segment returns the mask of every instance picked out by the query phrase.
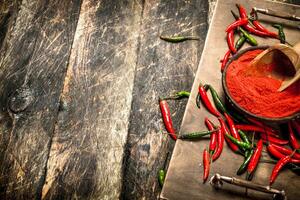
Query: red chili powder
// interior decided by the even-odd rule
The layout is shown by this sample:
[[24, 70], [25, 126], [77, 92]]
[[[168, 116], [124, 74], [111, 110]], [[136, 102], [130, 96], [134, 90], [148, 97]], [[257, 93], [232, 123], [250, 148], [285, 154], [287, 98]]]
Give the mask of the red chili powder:
[[256, 68], [250, 68], [249, 63], [263, 50], [253, 50], [245, 53], [236, 60], [231, 63], [227, 70], [226, 79], [229, 92], [231, 96], [241, 107], [250, 112], [259, 116], [273, 118], [285, 117], [295, 113], [300, 112], [300, 80], [295, 83], [285, 90], [281, 92], [277, 91], [283, 81], [270, 76], [268, 72], [277, 67], [274, 63], [267, 64], [258, 69]]

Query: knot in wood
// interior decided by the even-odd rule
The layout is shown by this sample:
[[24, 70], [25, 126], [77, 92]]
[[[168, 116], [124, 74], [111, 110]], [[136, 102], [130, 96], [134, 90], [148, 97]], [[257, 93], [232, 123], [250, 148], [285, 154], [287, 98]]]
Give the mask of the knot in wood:
[[23, 111], [32, 103], [34, 99], [32, 90], [29, 90], [31, 89], [27, 87], [23, 87], [21, 88], [16, 90], [11, 96], [8, 103], [9, 108], [12, 112], [17, 113]]

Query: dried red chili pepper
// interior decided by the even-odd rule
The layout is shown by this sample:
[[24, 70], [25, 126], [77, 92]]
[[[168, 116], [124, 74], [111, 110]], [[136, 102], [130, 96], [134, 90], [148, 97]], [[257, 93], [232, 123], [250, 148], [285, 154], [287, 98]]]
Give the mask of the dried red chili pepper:
[[285, 145], [289, 143], [289, 142], [288, 140], [284, 140], [276, 137], [273, 137], [269, 135], [267, 137], [263, 132], [261, 135], [261, 139], [262, 138], [264, 142], [268, 142], [280, 145]]
[[[274, 145], [269, 143], [267, 146], [267, 149], [271, 156], [276, 157], [274, 158], [280, 159], [286, 156], [283, 154], [274, 147]], [[296, 159], [292, 158], [290, 161], [293, 163], [298, 164], [300, 164], [300, 159]]]
[[230, 135], [230, 133], [223, 119], [222, 118], [218, 118], [219, 121], [221, 126], [221, 131], [223, 135], [223, 137], [225, 137], [225, 139], [230, 148], [233, 152], [238, 153], [239, 151], [239, 149], [237, 145], [233, 144], [231, 140], [227, 137], [224, 136], [227, 134]]
[[221, 154], [223, 149], [224, 143], [224, 136], [220, 128], [217, 132], [217, 146], [215, 152], [212, 157], [212, 160], [215, 161]]
[[207, 93], [205, 89], [202, 84], [199, 84], [199, 86], [198, 91], [202, 101], [209, 112], [217, 117], [220, 117], [220, 113], [214, 108], [209, 99], [207, 95]]
[[210, 163], [209, 154], [207, 150], [208, 149], [204, 149], [203, 154], [203, 165], [204, 169], [203, 172], [203, 182], [204, 184], [207, 179], [209, 175]]
[[291, 161], [291, 159], [292, 155], [296, 152], [295, 151], [290, 155], [288, 155], [281, 158], [277, 163], [273, 169], [272, 174], [271, 174], [269, 183], [271, 186], [274, 182], [279, 173], [279, 172], [285, 165]]
[[173, 123], [172, 122], [170, 110], [168, 104], [166, 100], [161, 100], [160, 98], [159, 103], [163, 119], [164, 124], [167, 131], [171, 137], [172, 139], [177, 140], [177, 135], [176, 137], [175, 131], [173, 127]]
[[248, 24], [248, 19], [246, 18], [241, 18], [237, 20], [229, 25], [225, 31], [228, 33], [235, 30], [237, 27], [242, 26]]
[[[292, 150], [279, 145], [273, 144], [271, 145], [275, 148], [280, 152], [285, 155], [289, 155], [294, 151]], [[293, 158], [298, 159], [300, 159], [300, 154], [296, 153], [293, 155]]]
[[221, 67], [221, 71], [222, 73], [224, 69], [226, 65], [226, 64], [228, 61], [231, 54], [231, 50], [228, 50], [225, 54], [222, 60]]
[[247, 168], [247, 179], [250, 180], [254, 177], [253, 176], [254, 172], [257, 167], [258, 163], [260, 159], [263, 147], [263, 142], [261, 138], [257, 143], [257, 146], [254, 152], [252, 157], [251, 158]]
[[237, 129], [236, 128], [234, 122], [231, 118], [227, 113], [224, 113], [224, 115], [226, 119], [229, 126], [231, 135], [238, 140], [240, 140], [240, 136]]
[[[213, 133], [210, 136], [209, 152], [210, 155], [213, 155], [216, 149], [217, 143], [217, 131]], [[205, 118], [205, 123], [209, 131], [210, 131], [214, 130], [214, 126], [212, 122], [207, 118]]]
[[300, 149], [300, 145], [297, 140], [294, 134], [291, 122], [288, 123], [289, 135], [289, 140], [291, 144], [291, 146], [295, 149]]
[[232, 53], [236, 53], [237, 51], [234, 44], [234, 30], [231, 30], [231, 31], [227, 33], [227, 42], [228, 46]]

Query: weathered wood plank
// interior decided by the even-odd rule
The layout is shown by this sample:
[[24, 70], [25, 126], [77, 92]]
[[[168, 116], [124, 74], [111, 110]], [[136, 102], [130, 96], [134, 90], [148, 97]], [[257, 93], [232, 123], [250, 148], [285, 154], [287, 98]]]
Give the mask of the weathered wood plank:
[[59, 97], [62, 88], [68, 60], [80, 6], [80, 0], [67, 0], [63, 1], [57, 0], [39, 0], [35, 1], [27, 0], [23, 0], [11, 33], [6, 34], [7, 39], [5, 39], [0, 58], [0, 106], [1, 110], [0, 114], [1, 118], [0, 125], [0, 199], [38, 199], [41, 194], [41, 187], [44, 180], [45, 168], [48, 155], [51, 138], [53, 132], [55, 119], [57, 115]]
[[[173, 148], [174, 144], [167, 135], [161, 120], [161, 117], [158, 105], [158, 97], [166, 95], [177, 90], [190, 90], [203, 46], [207, 29], [207, 16], [208, 4], [206, 0], [201, 1], [193, 0], [186, 1], [178, 0], [170, 1], [158, 0], [146, 1], [144, 5], [140, 41], [141, 41], [134, 86], [132, 109], [130, 117], [130, 122], [129, 134], [127, 142], [127, 153], [124, 163], [124, 170], [122, 199], [154, 199], [158, 198], [159, 188], [157, 180], [157, 171], [162, 167], [168, 151]], [[173, 44], [162, 41], [157, 37], [161, 34], [166, 35], [180, 34], [193, 35], [199, 35], [201, 39], [199, 42], [195, 41], [188, 41], [184, 43]], [[176, 110], [173, 114], [173, 119], [177, 130], [179, 130], [179, 126], [183, 113], [186, 102], [182, 101], [180, 102], [170, 102], [171, 109]]]
[[43, 199], [118, 199], [121, 187], [122, 160], [128, 129], [128, 124], [132, 95], [134, 72], [136, 64], [136, 57], [140, 18], [142, 9], [140, 1], [123, 0], [117, 1], [105, 0], [97, 1], [83, 0], [77, 28], [62, 96], [62, 109], [59, 114], [47, 168], [46, 183], [43, 188]]

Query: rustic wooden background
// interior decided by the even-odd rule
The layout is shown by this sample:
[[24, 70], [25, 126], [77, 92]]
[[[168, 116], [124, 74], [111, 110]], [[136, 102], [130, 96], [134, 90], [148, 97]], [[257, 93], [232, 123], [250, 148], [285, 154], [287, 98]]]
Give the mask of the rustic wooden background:
[[[174, 145], [165, 132], [161, 119], [157, 101], [159, 96], [171, 93], [178, 90], [190, 90], [201, 54], [214, 1], [208, 0], [66, 0], [0, 0], [0, 161], [0, 199], [157, 199], [160, 191], [156, 178], [157, 172], [163, 165], [168, 152], [172, 151]], [[168, 35], [177, 34], [198, 35], [202, 40], [175, 44], [165, 43], [158, 38], [159, 34]], [[182, 101], [170, 104], [175, 126], [179, 129], [186, 102]], [[298, 0], [288, 1], [299, 4]]]

